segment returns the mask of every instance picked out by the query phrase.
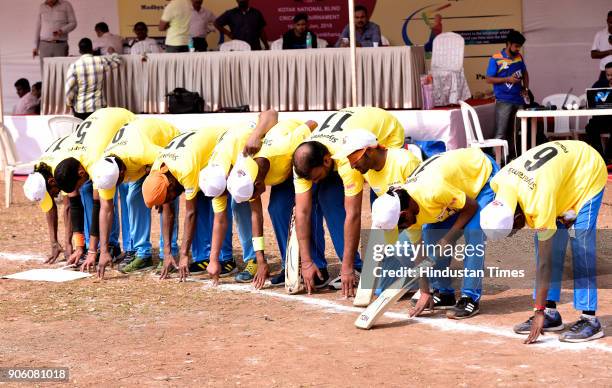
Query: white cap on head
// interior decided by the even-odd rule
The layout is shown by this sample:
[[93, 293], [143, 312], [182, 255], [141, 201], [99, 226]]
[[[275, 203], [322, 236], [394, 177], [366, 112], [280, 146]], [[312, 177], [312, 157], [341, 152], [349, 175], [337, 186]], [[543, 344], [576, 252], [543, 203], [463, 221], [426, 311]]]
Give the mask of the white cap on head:
[[95, 186], [99, 189], [105, 190], [109, 190], [115, 187], [118, 181], [119, 177], [119, 168], [114, 158], [112, 157], [105, 157], [96, 162], [93, 168], [92, 180]]
[[374, 147], [378, 146], [378, 141], [376, 136], [370, 131], [363, 129], [354, 129], [347, 132], [342, 141], [342, 145], [339, 152], [333, 155], [333, 159], [338, 159], [345, 158], [356, 151], [370, 147]]
[[489, 240], [499, 240], [508, 236], [512, 232], [514, 221], [514, 212], [510, 207], [500, 200], [496, 199], [483, 208], [480, 213], [480, 225]]
[[199, 185], [201, 189], [205, 196], [210, 197], [219, 197], [225, 192], [227, 183], [227, 179], [226, 174], [222, 166], [216, 165], [212, 165], [206, 167], [200, 171], [199, 178]]
[[255, 161], [250, 157], [247, 158], [240, 156], [236, 164], [232, 170], [227, 180], [227, 188], [234, 200], [238, 203], [246, 202], [253, 196], [255, 180], [257, 176], [258, 167]]
[[40, 206], [44, 212], [48, 212], [51, 208], [53, 204], [52, 199], [47, 191], [46, 185], [46, 181], [42, 174], [35, 172], [30, 174], [24, 183], [23, 189], [25, 195], [30, 201], [34, 201], [39, 202]]
[[399, 220], [401, 209], [399, 196], [386, 193], [379, 197], [373, 202], [371, 214], [372, 214], [372, 229], [392, 230], [396, 228]]

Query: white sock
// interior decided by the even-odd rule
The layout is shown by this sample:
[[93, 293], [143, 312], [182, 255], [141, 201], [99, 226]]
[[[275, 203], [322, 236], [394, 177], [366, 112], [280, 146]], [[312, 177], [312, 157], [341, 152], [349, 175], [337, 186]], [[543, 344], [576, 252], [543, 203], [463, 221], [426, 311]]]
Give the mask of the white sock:
[[595, 315], [593, 315], [581, 314], [581, 318], [587, 319], [591, 321], [593, 321], [597, 319]]

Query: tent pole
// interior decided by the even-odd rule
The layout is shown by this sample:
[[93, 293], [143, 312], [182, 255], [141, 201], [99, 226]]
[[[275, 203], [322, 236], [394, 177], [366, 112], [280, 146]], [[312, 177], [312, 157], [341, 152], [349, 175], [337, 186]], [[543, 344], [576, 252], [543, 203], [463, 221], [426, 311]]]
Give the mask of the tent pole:
[[357, 106], [357, 81], [356, 58], [356, 46], [354, 16], [354, 0], [348, 0], [349, 18], [350, 44], [350, 50], [351, 72], [351, 86], [352, 106]]

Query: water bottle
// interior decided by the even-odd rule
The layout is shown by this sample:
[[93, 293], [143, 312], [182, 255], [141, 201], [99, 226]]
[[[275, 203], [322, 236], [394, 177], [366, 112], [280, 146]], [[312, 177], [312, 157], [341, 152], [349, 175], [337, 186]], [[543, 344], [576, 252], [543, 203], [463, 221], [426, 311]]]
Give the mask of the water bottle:
[[306, 47], [307, 49], [311, 49], [313, 47], [312, 44], [312, 34], [309, 32], [307, 32], [306, 39]]
[[193, 40], [193, 38], [190, 38], [188, 44], [189, 52], [194, 52], [195, 50]]

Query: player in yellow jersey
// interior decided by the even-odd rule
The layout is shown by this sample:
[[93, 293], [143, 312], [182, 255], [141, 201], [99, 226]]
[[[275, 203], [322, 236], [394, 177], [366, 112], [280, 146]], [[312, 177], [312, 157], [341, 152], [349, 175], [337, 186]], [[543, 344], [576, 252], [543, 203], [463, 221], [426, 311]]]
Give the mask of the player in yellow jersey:
[[[75, 249], [70, 261], [75, 263], [83, 256], [85, 244], [89, 247], [87, 254], [89, 260], [96, 260], [99, 231], [99, 214], [100, 202], [93, 199], [93, 186], [90, 177], [94, 163], [100, 159], [106, 147], [117, 133], [119, 129], [136, 117], [128, 110], [121, 108], [104, 108], [96, 111], [80, 124], [76, 132], [70, 135], [69, 141], [73, 142], [72, 146], [67, 150], [66, 157], [58, 163], [54, 171], [54, 176], [59, 188], [64, 192], [69, 193], [73, 234]], [[113, 229], [110, 239], [114, 258], [120, 253], [118, 240], [119, 234], [119, 218], [114, 216]], [[83, 218], [89, 229], [89, 236], [84, 235]]]
[[219, 262], [219, 254], [225, 232], [232, 229], [232, 216], [228, 217], [228, 213], [235, 217], [240, 242], [243, 249], [243, 259], [246, 265], [246, 269], [236, 275], [235, 280], [239, 282], [250, 282], [252, 278], [251, 274], [255, 258], [252, 241], [251, 208], [248, 203], [238, 203], [233, 198], [229, 198], [226, 189], [226, 181], [231, 168], [235, 165], [238, 158], [248, 144], [261, 146], [262, 139], [266, 134], [277, 122], [278, 114], [274, 109], [260, 113], [257, 123], [251, 122], [238, 124], [229, 129], [215, 147], [208, 166], [200, 172], [200, 187], [206, 196], [213, 197], [212, 203], [214, 216], [210, 260], [198, 265], [205, 268], [211, 276], [215, 282], [221, 270]]
[[[145, 118], [132, 121], [119, 130], [105, 150], [103, 156], [93, 167], [92, 181], [97, 190], [94, 194], [94, 200], [98, 199], [100, 203], [100, 261], [98, 267], [98, 276], [103, 277], [105, 268], [111, 261], [108, 245], [109, 234], [111, 230], [111, 223], [115, 209], [113, 202], [116, 190], [122, 183], [128, 183], [127, 202], [127, 209], [123, 208], [121, 212], [127, 212], [129, 220], [129, 235], [134, 254], [128, 253], [119, 265], [119, 270], [125, 273], [129, 273], [152, 266], [150, 234], [151, 222], [151, 210], [145, 205], [142, 193], [142, 184], [149, 170], [157, 156], [169, 142], [181, 132], [171, 124], [163, 120], [155, 118]], [[176, 233], [173, 233], [173, 251], [177, 253]], [[89, 261], [84, 264], [85, 270], [95, 265], [94, 261]]]
[[[161, 280], [167, 278], [172, 269], [179, 268], [180, 280], [185, 280], [189, 274], [189, 255], [190, 249], [194, 263], [200, 263], [209, 259], [212, 230], [212, 201], [199, 190], [199, 173], [208, 164], [215, 145], [228, 128], [217, 125], [183, 133], [173, 139], [159, 155], [153, 164], [151, 171], [143, 183], [142, 190], [145, 203], [149, 208], [156, 206], [161, 207], [162, 211], [164, 254], [160, 276]], [[186, 208], [182, 241], [179, 250], [180, 261], [178, 266], [171, 250], [171, 235], [176, 223], [178, 215], [172, 203], [183, 193], [185, 194]], [[232, 255], [231, 230], [227, 231], [221, 251], [221, 260], [224, 260], [221, 276], [228, 275], [236, 271], [236, 265]]]
[[491, 182], [491, 187], [496, 194], [495, 201], [484, 209], [481, 216], [481, 224], [490, 239], [498, 239], [509, 235], [512, 229], [520, 229], [526, 224], [537, 231], [536, 248], [537, 281], [534, 292], [535, 308], [534, 316], [513, 328], [517, 333], [529, 335], [525, 343], [533, 343], [543, 331], [555, 331], [564, 329], [561, 317], [556, 310], [556, 304], [559, 300], [564, 258], [570, 233], [575, 234], [571, 239], [573, 262], [574, 292], [574, 308], [583, 312], [579, 320], [570, 326], [570, 330], [560, 335], [559, 340], [567, 342], [583, 342], [603, 337], [604, 333], [601, 324], [595, 315], [597, 307], [596, 262], [596, 229], [598, 212], [600, 208], [607, 179], [607, 169], [599, 153], [582, 141], [556, 141], [543, 144], [530, 150], [504, 167]]
[[45, 263], [51, 264], [55, 262], [60, 253], [64, 251], [64, 256], [67, 260], [72, 252], [70, 209], [68, 197], [64, 195], [62, 199], [64, 206], [63, 214], [65, 238], [63, 247], [59, 244], [57, 236], [58, 232], [58, 209], [53, 198], [58, 196], [60, 192], [52, 172], [58, 162], [62, 160], [64, 154], [71, 144], [66, 136], [55, 140], [45, 151], [35, 165], [33, 173], [29, 175], [25, 182], [23, 187], [25, 195], [29, 200], [39, 202], [41, 209], [45, 214], [48, 227], [51, 246], [51, 252]]
[[[480, 211], [495, 198], [489, 182], [499, 169], [494, 160], [477, 148], [467, 148], [448, 152], [436, 155], [423, 162], [411, 175], [402, 187], [380, 197], [374, 202], [372, 212], [372, 226], [379, 229], [406, 229], [410, 240], [413, 244], [426, 247], [436, 259], [436, 269], [443, 270], [449, 267], [451, 260], [447, 247], [454, 247], [458, 238], [463, 234], [466, 244], [463, 250], [465, 275], [459, 300], [455, 304], [455, 291], [452, 287], [452, 277], [441, 277], [431, 279], [436, 298], [433, 298], [428, 286], [421, 284], [421, 296], [411, 314], [418, 315], [426, 307], [434, 302], [434, 308], [447, 309], [447, 317], [453, 319], [462, 319], [471, 317], [479, 312], [479, 304], [482, 291], [482, 277], [480, 272], [484, 269], [484, 249], [485, 235], [480, 226]], [[433, 250], [435, 246], [443, 247], [443, 250]]]
[[[227, 180], [227, 187], [235, 201], [242, 203], [248, 201], [253, 214], [253, 244], [257, 258], [257, 263], [253, 262], [248, 270], [250, 279], [256, 288], [262, 288], [269, 275], [269, 269], [264, 255], [265, 245], [263, 238], [263, 212], [261, 196], [265, 191], [267, 186], [271, 186], [268, 210], [280, 252], [282, 265], [284, 266], [288, 234], [291, 217], [291, 210], [295, 204], [295, 193], [291, 171], [292, 155], [297, 146], [309, 136], [317, 124], [311, 121], [305, 123], [298, 120], [283, 120], [271, 129], [263, 140], [262, 146], [253, 156], [241, 157], [232, 170]], [[312, 214], [311, 233], [316, 237], [311, 240], [311, 251], [312, 255], [322, 259], [324, 255], [324, 241], [322, 217]], [[283, 269], [281, 273], [270, 279], [273, 285], [284, 285], [285, 275]]]
[[304, 283], [309, 293], [315, 289], [325, 287], [330, 282], [326, 260], [313, 260], [310, 254], [310, 216], [313, 206], [321, 211], [326, 221], [337, 255], [342, 260], [341, 279], [343, 296], [353, 296], [356, 283], [355, 269], [361, 270], [361, 260], [357, 252], [361, 222], [361, 210], [363, 178], [359, 172], [352, 169], [346, 159], [335, 160], [331, 157], [340, 150], [342, 140], [351, 130], [363, 129], [374, 133], [381, 144], [389, 148], [400, 148], [404, 142], [404, 129], [395, 117], [382, 109], [374, 108], [347, 108], [333, 114], [304, 142], [295, 151], [293, 159], [296, 199], [296, 227], [299, 243]]

